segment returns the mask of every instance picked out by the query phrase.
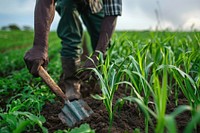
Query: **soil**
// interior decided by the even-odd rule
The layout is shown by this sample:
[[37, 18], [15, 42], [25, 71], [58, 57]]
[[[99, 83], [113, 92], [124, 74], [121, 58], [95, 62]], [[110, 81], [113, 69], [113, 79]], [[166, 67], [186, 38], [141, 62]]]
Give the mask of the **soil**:
[[[113, 133], [133, 133], [134, 129], [139, 129], [141, 133], [143, 133], [145, 129], [144, 130], [145, 126], [144, 115], [139, 109], [136, 104], [131, 104], [127, 102], [123, 106], [123, 107], [114, 114], [114, 120], [111, 131]], [[109, 121], [108, 114], [104, 105], [101, 101], [93, 99], [89, 94], [89, 93], [85, 93], [87, 94], [83, 96], [83, 100], [88, 103], [89, 107], [90, 106], [94, 112], [91, 116], [76, 124], [75, 127], [79, 127], [80, 125], [84, 123], [88, 123], [92, 129], [94, 129], [96, 133], [107, 133], [109, 129]], [[58, 114], [63, 106], [63, 103], [57, 98], [56, 97], [55, 102], [56, 103], [51, 103], [47, 102], [43, 109], [42, 114], [43, 115], [45, 116], [46, 120], [44, 124], [45, 127], [48, 128], [49, 132], [52, 133], [57, 130], [69, 129], [66, 125], [62, 123], [58, 117]], [[190, 112], [185, 112], [181, 114], [176, 118], [178, 130], [178, 132], [182, 133], [186, 125], [191, 118], [191, 116]], [[87, 85], [88, 86], [82, 87], [82, 92], [87, 92], [90, 90], [90, 94], [91, 93], [95, 94], [97, 93], [101, 93], [100, 88], [96, 85], [92, 87]], [[167, 108], [167, 113], [174, 112], [172, 111], [176, 108], [174, 96], [172, 94], [169, 98]], [[114, 101], [114, 102], [119, 98], [125, 96], [123, 87], [120, 87], [115, 94]], [[184, 96], [181, 93], [178, 97], [178, 105], [187, 105], [188, 103]], [[149, 133], [153, 133], [155, 128], [150, 125], [149, 126]], [[200, 126], [198, 126], [196, 130], [200, 131]], [[89, 88], [94, 88], [92, 92], [88, 87]], [[156, 125], [154, 119], [153, 121], [154, 125]]]

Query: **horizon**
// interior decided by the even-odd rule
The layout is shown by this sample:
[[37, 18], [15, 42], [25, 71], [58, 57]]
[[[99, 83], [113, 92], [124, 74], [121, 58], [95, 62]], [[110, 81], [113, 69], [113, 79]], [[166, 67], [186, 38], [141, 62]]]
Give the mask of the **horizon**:
[[[162, 30], [167, 29], [172, 31], [181, 30], [185, 31], [194, 30], [200, 30], [200, 7], [199, 9], [200, 1], [198, 0], [178, 0], [174, 1], [170, 0], [154, 0], [150, 1], [140, 0], [127, 0], [123, 1], [122, 16], [118, 17], [118, 21], [117, 23], [116, 30], [132, 30], [136, 31], [151, 30], [157, 30], [155, 29]], [[10, 24], [15, 24], [20, 27], [25, 26], [29, 26], [33, 28], [34, 22], [34, 11], [35, 1], [31, 0], [14, 0], [16, 1], [7, 0], [2, 2], [0, 6], [0, 27], [9, 25]], [[60, 18], [56, 11], [54, 20], [51, 26], [51, 31], [56, 30]]]

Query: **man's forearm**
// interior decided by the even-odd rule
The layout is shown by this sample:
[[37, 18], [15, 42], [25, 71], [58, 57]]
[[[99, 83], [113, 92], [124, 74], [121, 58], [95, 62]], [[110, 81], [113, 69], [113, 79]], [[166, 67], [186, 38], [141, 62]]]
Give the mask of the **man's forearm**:
[[98, 43], [96, 49], [96, 51], [101, 51], [101, 52], [105, 53], [107, 47], [113, 33], [115, 29], [117, 20], [117, 16], [105, 16], [101, 25], [101, 29]]
[[[54, 0], [37, 0], [36, 3], [34, 15], [34, 46], [42, 50], [47, 50], [48, 46], [47, 47], [48, 41], [48, 34], [50, 30], [50, 27], [54, 17], [55, 11], [55, 5]], [[42, 48], [41, 46], [42, 44]]]
[[55, 7], [54, 0], [37, 0], [36, 3], [34, 15], [34, 38], [33, 47], [25, 53], [24, 60], [30, 73], [35, 76], [39, 76], [38, 73], [39, 67], [41, 66], [46, 67], [48, 63], [48, 34], [50, 30], [50, 26], [52, 22], [54, 17]]

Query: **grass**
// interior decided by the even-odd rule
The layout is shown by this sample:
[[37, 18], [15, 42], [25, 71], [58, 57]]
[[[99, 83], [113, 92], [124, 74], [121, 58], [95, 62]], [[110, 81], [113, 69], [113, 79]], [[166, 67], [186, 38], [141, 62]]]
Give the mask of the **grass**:
[[[102, 100], [108, 112], [109, 116], [110, 130], [112, 127], [113, 117], [118, 107], [123, 105], [127, 101], [138, 104], [138, 109], [145, 115], [145, 132], [148, 133], [150, 127], [156, 132], [162, 133], [166, 131], [174, 133], [178, 132], [176, 117], [187, 111], [191, 112], [191, 119], [186, 125], [184, 132], [197, 132], [197, 127], [200, 120], [199, 106], [200, 98], [199, 90], [200, 86], [200, 32], [170, 32], [166, 31], [158, 32], [136, 32], [118, 32], [113, 36], [111, 46], [107, 52], [107, 56], [104, 60], [102, 53], [99, 58], [100, 63], [96, 68], [92, 69], [96, 74], [99, 79], [102, 92], [100, 95], [93, 95], [94, 98]], [[24, 52], [31, 47], [33, 34], [32, 32], [6, 32], [0, 31], [0, 43], [5, 45], [0, 46], [0, 73], [0, 88], [1, 86], [0, 94], [2, 98], [0, 101], [1, 105], [0, 110], [0, 132], [5, 131], [5, 132], [38, 131], [46, 132], [47, 130], [43, 125], [45, 119], [40, 113], [42, 108], [46, 101], [54, 102], [55, 95], [50, 92], [47, 86], [42, 83], [40, 78], [32, 78], [25, 66], [23, 59]], [[61, 69], [59, 50], [60, 48], [60, 41], [56, 36], [56, 32], [51, 32], [49, 40], [49, 53], [50, 61], [48, 69], [53, 78], [57, 80]], [[125, 86], [124, 94], [125, 96], [114, 103], [113, 98], [120, 85]], [[187, 100], [187, 105], [178, 105], [179, 98], [178, 94], [182, 94]], [[176, 106], [172, 112], [167, 112], [167, 106], [170, 102], [174, 102]], [[169, 101], [173, 96], [176, 101]], [[37, 125], [39, 129], [34, 128]], [[130, 91], [129, 95], [125, 95]]]

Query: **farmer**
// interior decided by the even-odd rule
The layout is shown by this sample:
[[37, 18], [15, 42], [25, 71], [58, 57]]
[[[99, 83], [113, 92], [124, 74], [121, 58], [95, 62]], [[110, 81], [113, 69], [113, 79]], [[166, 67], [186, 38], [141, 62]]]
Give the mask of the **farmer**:
[[[50, 29], [51, 24], [53, 20], [56, 9], [60, 16], [61, 17], [59, 23], [57, 30], [57, 34], [62, 41], [61, 42], [62, 47], [61, 51], [62, 73], [60, 78], [59, 85], [69, 99], [70, 100], [80, 99], [80, 79], [85, 80], [89, 78], [90, 73], [87, 71], [82, 72], [78, 77], [76, 74], [77, 68], [79, 68], [80, 62], [81, 49], [80, 46], [82, 38], [83, 31], [79, 17], [81, 18], [87, 29], [91, 38], [92, 46], [94, 51], [91, 57], [97, 65], [98, 61], [97, 62], [98, 50], [105, 54], [107, 47], [111, 37], [116, 25], [117, 16], [121, 15], [122, 1], [120, 0], [103, 0], [103, 4], [100, 0], [56, 0], [58, 1], [50, 0], [37, 0], [36, 3], [34, 17], [34, 38], [33, 47], [25, 54], [24, 59], [28, 69], [31, 74], [38, 77], [38, 72], [39, 66], [47, 67], [48, 61], [48, 36]], [[90, 60], [86, 60], [82, 68], [94, 67], [94, 64]]]

